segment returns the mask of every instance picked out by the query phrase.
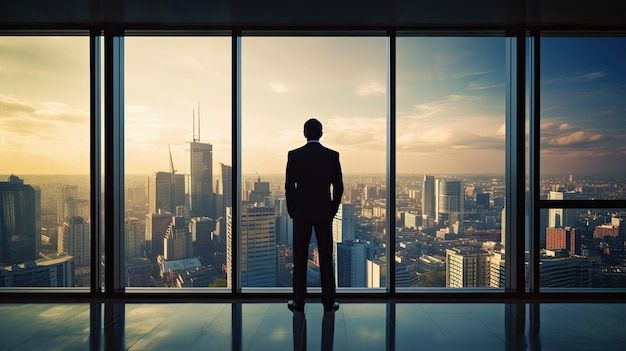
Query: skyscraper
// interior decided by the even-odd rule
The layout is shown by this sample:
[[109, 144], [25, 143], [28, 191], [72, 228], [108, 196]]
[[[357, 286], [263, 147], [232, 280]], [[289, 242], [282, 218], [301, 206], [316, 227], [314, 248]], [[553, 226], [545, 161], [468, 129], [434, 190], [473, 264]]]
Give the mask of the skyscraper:
[[75, 185], [70, 185], [62, 184], [59, 189], [59, 195], [57, 201], [57, 224], [62, 225], [67, 217], [74, 217], [78, 216], [88, 220], [90, 215], [89, 210], [89, 201], [78, 199], [78, 187]]
[[435, 183], [434, 176], [424, 175], [423, 183], [422, 188], [422, 197], [421, 201], [422, 209], [422, 214], [430, 217], [431, 218], [436, 218], [436, 198]]
[[212, 190], [213, 183], [212, 174], [212, 145], [208, 143], [203, 143], [195, 140], [190, 143], [190, 197], [191, 213], [193, 217], [198, 217], [205, 216], [214, 218], [214, 209], [211, 208], [213, 191]]
[[232, 207], [232, 167], [224, 164], [220, 163], [221, 168], [222, 190], [223, 197], [224, 215], [225, 213], [225, 207]]
[[143, 246], [145, 236], [144, 234], [145, 230], [144, 228], [145, 222], [138, 219], [134, 217], [130, 217], [125, 219], [125, 231], [126, 237], [125, 246], [126, 244], [125, 254], [127, 259], [139, 257], [143, 255], [142, 245]]
[[336, 215], [333, 219], [332, 227], [333, 233], [333, 240], [336, 242], [343, 242], [347, 240], [355, 240], [356, 222], [356, 209], [354, 204], [350, 204], [342, 203], [339, 207]]
[[286, 199], [281, 198], [275, 200], [275, 207], [277, 218], [276, 232], [277, 242], [280, 245], [286, 245], [291, 246], [293, 243], [293, 219], [289, 215], [287, 210]]
[[489, 253], [475, 248], [454, 248], [450, 249], [446, 249], [446, 287], [458, 288], [471, 287], [484, 287], [488, 286], [489, 280]]
[[[253, 188], [249, 195], [249, 203], [253, 204], [256, 203], [265, 203], [266, 199], [271, 195], [270, 188], [270, 182], [262, 182], [260, 177], [258, 177], [257, 181], [254, 183]], [[272, 206], [273, 204], [268, 203], [267, 206]]]
[[[240, 218], [241, 218], [239, 255], [240, 261], [241, 283], [243, 287], [270, 287], [276, 285], [277, 271], [277, 254], [275, 230], [276, 220], [275, 211], [273, 207], [250, 204], [241, 208]], [[231, 208], [227, 208], [227, 259], [228, 283], [231, 287], [232, 257], [231, 239], [233, 232]]]
[[60, 257], [44, 258], [40, 258], [36, 260], [4, 267], [0, 265], [0, 287], [74, 287], [74, 261], [72, 256], [62, 256]]
[[337, 245], [337, 286], [342, 287], [366, 287], [366, 246], [362, 243], [349, 240], [350, 241], [339, 242]]
[[168, 226], [163, 239], [163, 255], [165, 259], [169, 261], [174, 260], [178, 260], [188, 258], [192, 256], [192, 242], [191, 235], [188, 224], [184, 217], [175, 216]]
[[[176, 206], [185, 206], [185, 176], [181, 174], [174, 174], [174, 184], [173, 188], [171, 187], [172, 179], [172, 174], [169, 172], [155, 172], [148, 178], [148, 189], [149, 211], [151, 213], [158, 213], [159, 210], [175, 213], [176, 209]], [[175, 200], [172, 203], [172, 194]]]
[[145, 237], [147, 247], [151, 254], [151, 258], [155, 258], [159, 255], [163, 255], [164, 251], [163, 246], [163, 239], [172, 220], [172, 214], [168, 212], [161, 212], [157, 213], [150, 213], [146, 214]]
[[576, 229], [569, 227], [548, 227], [546, 230], [546, 249], [551, 250], [566, 250], [573, 256], [576, 252]]
[[63, 224], [59, 226], [58, 230], [57, 253], [60, 255], [65, 254], [74, 257], [74, 262], [76, 266], [90, 266], [90, 224], [81, 217], [67, 217]]
[[0, 263], [11, 264], [16, 264], [27, 261], [37, 259], [39, 256], [40, 238], [38, 224], [40, 218], [36, 218], [39, 211], [38, 197], [35, 190], [32, 186], [24, 184], [23, 180], [12, 174], [6, 182], [0, 182]]
[[436, 195], [436, 221], [441, 224], [448, 220], [450, 224], [462, 220], [462, 216], [464, 211], [464, 189], [462, 181], [456, 180], [436, 179], [435, 185]]

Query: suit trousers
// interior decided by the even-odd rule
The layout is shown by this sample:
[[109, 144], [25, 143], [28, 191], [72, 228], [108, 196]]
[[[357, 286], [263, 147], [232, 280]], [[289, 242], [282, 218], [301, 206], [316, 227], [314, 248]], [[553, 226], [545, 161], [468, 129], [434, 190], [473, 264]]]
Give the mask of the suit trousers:
[[335, 301], [335, 281], [333, 271], [333, 264], [332, 255], [333, 251], [332, 236], [332, 219], [313, 220], [302, 218], [294, 218], [294, 235], [293, 239], [294, 251], [294, 263], [293, 280], [294, 302], [304, 307], [304, 301], [307, 289], [307, 270], [308, 250], [313, 228], [315, 231], [318, 248], [322, 290], [322, 302], [324, 307], [328, 308], [332, 307]]

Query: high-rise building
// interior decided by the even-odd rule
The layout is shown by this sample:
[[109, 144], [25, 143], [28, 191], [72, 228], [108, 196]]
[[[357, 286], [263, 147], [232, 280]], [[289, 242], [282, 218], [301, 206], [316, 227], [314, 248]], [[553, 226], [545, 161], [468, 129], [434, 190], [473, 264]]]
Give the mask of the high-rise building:
[[428, 216], [431, 218], [436, 218], [436, 199], [435, 180], [434, 176], [424, 175], [422, 186], [422, 197], [421, 201], [422, 209], [422, 216]]
[[12, 174], [6, 182], [0, 182], [0, 263], [9, 264], [16, 264], [37, 259], [39, 256], [40, 240], [40, 229], [36, 226], [40, 223], [37, 215], [40, 213], [40, 207], [39, 198], [36, 191], [32, 186], [24, 184], [23, 180]]
[[436, 221], [441, 224], [448, 220], [450, 224], [452, 224], [463, 219], [464, 205], [464, 189], [462, 181], [456, 180], [436, 179], [435, 183], [436, 197]]
[[494, 288], [504, 288], [506, 279], [505, 274], [505, 266], [506, 262], [505, 259], [505, 255], [503, 251], [497, 252], [496, 250], [489, 258], [489, 277], [488, 286]]
[[188, 258], [192, 256], [192, 242], [188, 224], [184, 217], [175, 216], [170, 223], [165, 233], [163, 240], [163, 256], [168, 261]]
[[80, 199], [78, 196], [78, 187], [75, 185], [70, 185], [62, 184], [59, 188], [59, 195], [57, 201], [57, 222], [60, 226], [64, 222], [67, 217], [81, 217], [86, 219], [90, 218], [90, 214], [89, 201]]
[[332, 227], [333, 235], [333, 240], [336, 242], [342, 242], [348, 240], [355, 240], [356, 224], [356, 208], [354, 204], [348, 204], [342, 203], [339, 207], [337, 213], [333, 219]]
[[163, 243], [163, 239], [172, 220], [172, 214], [167, 212], [160, 212], [158, 213], [150, 213], [146, 214], [145, 231], [146, 246], [150, 253], [150, 257], [154, 259], [159, 255], [164, 255]]
[[270, 182], [262, 182], [260, 176], [253, 186], [253, 190], [250, 192], [248, 200], [250, 204], [259, 203], [264, 203], [268, 206], [273, 206], [273, 203], [266, 203], [267, 198], [271, 195], [270, 188]]
[[232, 185], [233, 187], [232, 178], [232, 168], [231, 166], [220, 163], [221, 169], [221, 175], [222, 183], [221, 181], [223, 200], [223, 205], [224, 209], [222, 214], [225, 215], [225, 207], [232, 207], [232, 200], [233, 202], [232, 193]]
[[146, 287], [155, 286], [154, 282], [151, 278], [151, 274], [153, 267], [152, 263], [148, 259], [144, 257], [137, 257], [133, 258], [129, 258], [125, 261], [126, 271], [126, 287]]
[[216, 228], [216, 223], [213, 219], [206, 217], [195, 217], [191, 219], [190, 223], [191, 239], [195, 246], [195, 249], [199, 252], [205, 252], [209, 250], [211, 245], [212, 235]]
[[143, 256], [143, 249], [145, 234], [145, 227], [144, 229], [145, 222], [138, 219], [134, 217], [130, 217], [125, 219], [125, 232], [126, 236], [125, 249], [125, 254], [127, 259]]
[[446, 249], [446, 287], [458, 288], [471, 287], [484, 287], [488, 286], [489, 280], [489, 253], [475, 248], [454, 248], [450, 249]]
[[564, 256], [562, 252], [550, 250], [542, 250], [540, 257], [540, 271], [541, 287], [591, 287], [591, 276], [592, 262], [587, 258], [576, 256]]
[[476, 196], [476, 208], [485, 210], [490, 208], [490, 194], [488, 193], [477, 193]]
[[403, 226], [406, 228], [413, 228], [413, 229], [417, 227], [417, 218], [418, 218], [416, 214], [408, 212], [403, 213], [404, 217]]
[[74, 262], [77, 267], [90, 266], [90, 223], [85, 221], [82, 217], [67, 217], [63, 224], [59, 226], [58, 230], [57, 251], [59, 255], [65, 254], [74, 257]]
[[[576, 227], [578, 223], [576, 219], [576, 210], [572, 209], [550, 208], [548, 211], [548, 227]], [[568, 200], [575, 199], [576, 193], [572, 192], [568, 192], [550, 191], [548, 194], [548, 200]]]
[[386, 285], [386, 262], [381, 259], [374, 259], [370, 260], [368, 258], [367, 263], [366, 272], [367, 288], [384, 288]]
[[175, 213], [177, 206], [185, 206], [185, 176], [181, 174], [175, 174], [172, 180], [172, 173], [168, 172], [155, 172], [148, 178], [148, 191], [149, 213], [158, 213], [159, 210], [168, 212]]
[[200, 217], [205, 216], [214, 218], [214, 209], [211, 208], [213, 191], [212, 190], [213, 183], [212, 174], [212, 145], [208, 143], [203, 143], [195, 140], [190, 143], [190, 210], [193, 217]]
[[366, 272], [366, 246], [362, 243], [353, 241], [345, 241], [337, 243], [337, 286], [342, 287], [367, 287]]
[[576, 229], [569, 227], [547, 227], [546, 230], [546, 249], [551, 250], [566, 250], [572, 255], [576, 254]]
[[74, 287], [74, 264], [73, 257], [69, 256], [59, 256], [61, 257], [40, 258], [34, 261], [30, 261], [18, 264], [0, 267], [0, 287]]
[[417, 286], [417, 282], [418, 278], [417, 273], [417, 263], [415, 259], [403, 257], [395, 254], [395, 259], [396, 263], [395, 265], [396, 287], [413, 287]]
[[[277, 254], [275, 230], [276, 220], [274, 207], [254, 205], [250, 204], [241, 208], [240, 217], [240, 238], [239, 257], [242, 287], [270, 287], [276, 285], [277, 271]], [[228, 286], [232, 286], [231, 274], [232, 270], [232, 254], [231, 239], [233, 235], [232, 215], [231, 208], [227, 208], [227, 260]]]
[[293, 219], [289, 215], [287, 210], [286, 199], [281, 198], [275, 200], [275, 207], [277, 218], [276, 231], [277, 243], [280, 245], [284, 245], [293, 246]]

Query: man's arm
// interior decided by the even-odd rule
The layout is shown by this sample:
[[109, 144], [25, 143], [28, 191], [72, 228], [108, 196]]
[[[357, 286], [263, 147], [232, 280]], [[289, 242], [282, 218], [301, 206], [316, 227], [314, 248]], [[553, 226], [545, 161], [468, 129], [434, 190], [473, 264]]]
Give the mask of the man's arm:
[[288, 154], [288, 160], [286, 170], [285, 194], [286, 198], [287, 206], [287, 210], [290, 217], [293, 218], [295, 214], [296, 196], [296, 180], [295, 175], [294, 164], [291, 150]]
[[339, 158], [339, 152], [336, 155], [336, 162], [335, 169], [333, 172], [332, 182], [333, 190], [332, 209], [332, 213], [333, 217], [335, 216], [341, 203], [344, 187], [343, 189], [342, 173]]

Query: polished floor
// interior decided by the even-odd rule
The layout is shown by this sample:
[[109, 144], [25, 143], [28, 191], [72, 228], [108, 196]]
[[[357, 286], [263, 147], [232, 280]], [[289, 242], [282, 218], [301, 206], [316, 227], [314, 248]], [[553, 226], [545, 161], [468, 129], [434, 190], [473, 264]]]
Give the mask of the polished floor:
[[344, 303], [336, 313], [324, 313], [319, 304], [308, 304], [304, 313], [291, 314], [285, 304], [261, 303], [227, 304], [48, 304], [0, 304], [0, 350], [230, 350], [455, 350], [626, 350], [626, 304], [476, 304]]

